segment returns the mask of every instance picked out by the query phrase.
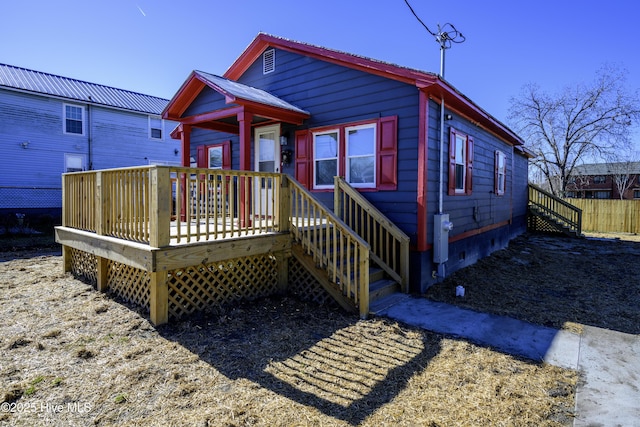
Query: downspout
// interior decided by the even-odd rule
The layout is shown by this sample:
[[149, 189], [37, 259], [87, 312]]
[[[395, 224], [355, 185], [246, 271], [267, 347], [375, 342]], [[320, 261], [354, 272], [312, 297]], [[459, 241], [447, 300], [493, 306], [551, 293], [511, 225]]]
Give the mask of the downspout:
[[93, 144], [92, 143], [92, 130], [91, 113], [91, 109], [92, 97], [88, 95], [87, 114], [87, 126], [88, 148], [88, 170], [93, 170], [92, 157]]

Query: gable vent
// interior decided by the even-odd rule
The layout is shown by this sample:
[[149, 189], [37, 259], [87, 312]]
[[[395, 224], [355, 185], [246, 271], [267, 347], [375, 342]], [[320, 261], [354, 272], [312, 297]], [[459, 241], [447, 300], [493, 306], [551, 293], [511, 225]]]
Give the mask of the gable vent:
[[266, 51], [263, 54], [263, 74], [272, 73], [275, 69], [275, 51], [276, 50], [273, 49]]

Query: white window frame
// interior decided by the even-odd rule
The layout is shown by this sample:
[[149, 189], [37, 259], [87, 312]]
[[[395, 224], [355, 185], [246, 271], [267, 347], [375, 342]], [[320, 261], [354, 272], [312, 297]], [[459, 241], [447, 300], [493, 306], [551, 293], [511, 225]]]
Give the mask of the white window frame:
[[72, 159], [79, 160], [80, 160], [81, 164], [81, 170], [77, 171], [71, 171], [74, 172], [87, 171], [86, 164], [86, 157], [84, 154], [66, 153], [64, 155], [64, 172], [62, 173], [72, 173], [68, 171], [68, 167], [69, 163]]
[[[164, 139], [165, 132], [164, 127], [164, 120], [159, 116], [149, 115], [148, 118], [148, 135], [150, 139], [157, 140], [159, 141]], [[160, 138], [154, 137], [152, 131], [152, 129], [160, 129], [161, 134]], [[155, 122], [156, 124], [158, 120], [159, 122], [159, 127], [156, 127], [152, 126]]]
[[[313, 155], [312, 159], [313, 163], [313, 189], [333, 189], [333, 182], [330, 184], [318, 184], [317, 181], [317, 166], [316, 168], [317, 161], [330, 160], [335, 159], [336, 163], [336, 175], [338, 175], [340, 171], [340, 157], [341, 155], [340, 150], [341, 142], [340, 144], [341, 133], [339, 128], [335, 128], [317, 132], [313, 132], [312, 137]], [[316, 154], [316, 140], [317, 136], [322, 135], [333, 134], [334, 132], [337, 136], [336, 147], [336, 157], [328, 157], [318, 158]]]
[[[377, 148], [377, 123], [365, 124], [345, 127], [345, 154], [344, 158], [345, 166], [345, 179], [349, 184], [355, 188], [376, 188], [377, 182], [376, 170]], [[349, 150], [349, 132], [353, 130], [366, 129], [369, 128], [373, 129], [372, 153], [365, 155], [350, 155]], [[351, 182], [350, 171], [350, 158], [371, 157], [373, 158], [373, 182], [369, 183], [355, 183]]]
[[[209, 169], [222, 170], [224, 165], [224, 149], [223, 145], [215, 145], [207, 147], [207, 166]], [[211, 166], [211, 151], [213, 151], [214, 150], [219, 150], [220, 152], [220, 158], [221, 162], [220, 167], [215, 167]]]
[[497, 172], [496, 173], [496, 177], [497, 181], [495, 185], [496, 195], [504, 195], [506, 191], [506, 157], [504, 152], [497, 150], [496, 153], [496, 163], [495, 167]]
[[[62, 125], [63, 134], [69, 135], [84, 136], [86, 127], [85, 112], [85, 107], [77, 104], [63, 103], [62, 112], [62, 118], [63, 116]], [[81, 121], [82, 131], [81, 133], [69, 132], [67, 130], [67, 107], [72, 107], [81, 109]], [[74, 120], [76, 119], [71, 119]]]
[[[468, 141], [468, 137], [457, 133], [455, 135], [455, 161], [456, 169], [454, 177], [455, 179], [455, 194], [465, 194], [466, 192], [467, 159], [468, 155], [467, 143]], [[462, 186], [458, 187], [458, 183], [457, 176], [458, 178], [457, 169], [458, 166], [462, 166], [462, 178], [461, 182]], [[459, 146], [462, 149], [461, 158], [459, 158]]]

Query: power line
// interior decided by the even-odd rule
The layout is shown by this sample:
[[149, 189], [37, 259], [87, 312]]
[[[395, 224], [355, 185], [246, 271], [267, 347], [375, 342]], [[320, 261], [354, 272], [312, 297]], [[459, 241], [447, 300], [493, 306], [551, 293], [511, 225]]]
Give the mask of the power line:
[[464, 42], [466, 38], [461, 32], [457, 30], [453, 24], [449, 23], [444, 24], [442, 27], [438, 24], [438, 31], [436, 32], [432, 31], [422, 20], [417, 14], [410, 4], [408, 0], [403, 0], [413, 15], [424, 28], [433, 36], [440, 45], [441, 49], [447, 49], [451, 47], [453, 43], [459, 44]]

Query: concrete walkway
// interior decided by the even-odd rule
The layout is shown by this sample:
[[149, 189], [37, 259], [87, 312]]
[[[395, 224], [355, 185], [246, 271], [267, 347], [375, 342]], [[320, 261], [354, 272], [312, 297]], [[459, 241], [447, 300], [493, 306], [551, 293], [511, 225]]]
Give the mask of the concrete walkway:
[[403, 294], [395, 294], [372, 304], [371, 311], [377, 315], [386, 317], [434, 332], [462, 338], [481, 345], [489, 346], [505, 353], [580, 371], [582, 375], [576, 393], [576, 410], [575, 427], [616, 426], [640, 426], [640, 336], [587, 326], [581, 335], [529, 323], [511, 318], [478, 312]]

